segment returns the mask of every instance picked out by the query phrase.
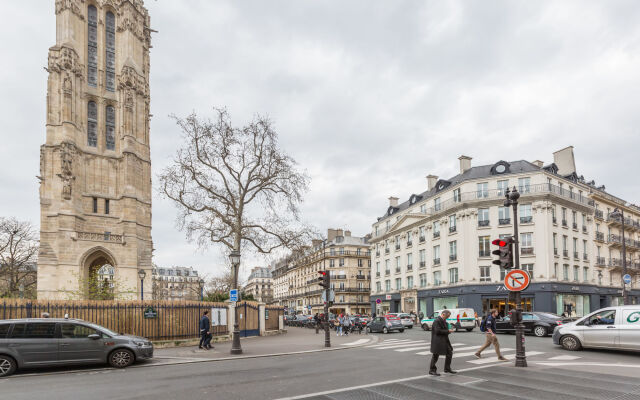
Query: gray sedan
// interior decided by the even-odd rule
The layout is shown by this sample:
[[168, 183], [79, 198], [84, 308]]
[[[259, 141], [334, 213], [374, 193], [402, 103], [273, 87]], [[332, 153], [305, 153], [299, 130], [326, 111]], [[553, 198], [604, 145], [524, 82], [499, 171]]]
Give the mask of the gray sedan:
[[135, 336], [119, 334], [101, 326], [80, 320], [64, 319], [16, 319], [14, 320], [0, 320], [0, 377], [10, 375], [18, 369], [34, 367], [107, 363], [116, 368], [124, 368], [139, 360], [149, 359], [153, 357], [153, 344], [147, 339]]

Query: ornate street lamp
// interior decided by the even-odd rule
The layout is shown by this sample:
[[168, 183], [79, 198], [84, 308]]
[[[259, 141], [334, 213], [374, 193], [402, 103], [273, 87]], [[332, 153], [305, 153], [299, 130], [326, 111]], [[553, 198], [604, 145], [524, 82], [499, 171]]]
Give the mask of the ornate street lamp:
[[202, 278], [197, 282], [199, 283], [200, 295], [200, 301], [203, 301], [203, 290], [205, 282]]
[[622, 226], [621, 230], [622, 234], [622, 262], [623, 270], [621, 275], [622, 285], [622, 293], [623, 301], [624, 305], [630, 305], [626, 288], [626, 284], [623, 277], [627, 274], [626, 252], [625, 237], [625, 233], [624, 214], [623, 210], [620, 210], [616, 207], [613, 212], [609, 215], [613, 218], [616, 219], [620, 218]]
[[141, 281], [141, 300], [144, 300], [144, 292], [143, 288], [144, 280], [146, 276], [146, 272], [142, 269], [139, 269], [138, 274], [139, 277]]
[[[232, 342], [232, 347], [230, 351], [231, 354], [241, 354], [242, 352], [240, 341], [239, 323], [238, 319], [237, 304], [234, 304], [234, 328]], [[233, 289], [237, 290], [238, 282], [238, 277], [240, 261], [240, 252], [234, 249], [230, 254], [230, 260], [232, 264], [233, 268]]]

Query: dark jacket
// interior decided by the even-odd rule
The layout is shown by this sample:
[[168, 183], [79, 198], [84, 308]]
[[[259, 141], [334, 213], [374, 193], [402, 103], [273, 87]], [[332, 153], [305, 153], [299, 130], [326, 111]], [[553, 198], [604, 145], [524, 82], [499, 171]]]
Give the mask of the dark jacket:
[[487, 318], [485, 325], [485, 332], [488, 333], [490, 329], [495, 335], [496, 331], [496, 318], [492, 317], [494, 316], [490, 314]]
[[204, 332], [202, 331], [208, 332], [210, 329], [210, 321], [208, 317], [208, 316], [205, 315], [201, 317], [199, 326], [200, 328], [200, 332]]
[[452, 347], [448, 337], [450, 333], [446, 321], [442, 317], [438, 316], [432, 324], [431, 337], [431, 343], [430, 350], [432, 354], [446, 355], [448, 350], [452, 352]]

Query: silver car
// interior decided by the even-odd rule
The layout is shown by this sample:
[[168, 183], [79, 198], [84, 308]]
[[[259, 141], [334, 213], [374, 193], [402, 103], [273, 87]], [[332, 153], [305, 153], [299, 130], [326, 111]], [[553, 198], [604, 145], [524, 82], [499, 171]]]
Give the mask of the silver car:
[[567, 350], [579, 350], [583, 348], [603, 348], [607, 349], [640, 351], [640, 305], [629, 305], [625, 306], [617, 306], [604, 308], [575, 321], [556, 327], [553, 334], [553, 342]]
[[0, 320], [0, 377], [10, 375], [18, 369], [34, 367], [107, 363], [116, 368], [124, 368], [139, 360], [149, 359], [153, 357], [153, 344], [147, 339], [129, 335], [122, 335], [101, 326], [80, 320], [66, 319], [16, 319], [14, 320]]

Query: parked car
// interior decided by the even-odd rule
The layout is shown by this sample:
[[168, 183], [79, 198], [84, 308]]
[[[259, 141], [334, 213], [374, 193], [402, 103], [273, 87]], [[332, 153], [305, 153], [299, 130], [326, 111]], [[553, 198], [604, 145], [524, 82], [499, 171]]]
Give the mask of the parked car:
[[404, 332], [404, 327], [398, 317], [388, 315], [390, 316], [377, 317], [368, 323], [366, 329], [368, 333], [377, 332], [388, 333], [392, 331], [396, 330], [400, 332]]
[[565, 349], [574, 351], [584, 348], [602, 348], [606, 349], [640, 351], [640, 305], [627, 305], [603, 308], [576, 321], [567, 323], [557, 327], [553, 334], [553, 343], [561, 346]]
[[284, 324], [289, 326], [290, 324], [292, 327], [292, 320], [293, 322], [296, 318], [296, 316], [294, 315], [285, 315], [284, 318]]
[[[470, 308], [457, 308], [453, 309], [446, 309], [452, 313], [447, 320], [447, 323], [451, 325], [457, 332], [461, 329], [465, 329], [470, 332], [475, 328], [476, 324], [474, 310]], [[440, 314], [443, 310], [438, 310], [426, 318], [422, 319], [421, 325], [424, 330], [430, 330], [433, 322]]]
[[[555, 314], [543, 312], [522, 312], [522, 322], [524, 326], [524, 332], [540, 337], [543, 337], [552, 334], [555, 328], [569, 321]], [[496, 321], [496, 333], [512, 333], [516, 331], [512, 324], [509, 316], [505, 316], [505, 317]]]
[[80, 320], [68, 319], [15, 319], [13, 320], [0, 320], [0, 377], [10, 375], [18, 369], [34, 367], [107, 363], [116, 368], [124, 368], [139, 360], [149, 359], [153, 357], [153, 345], [148, 339], [130, 335], [119, 334], [101, 326]]
[[392, 315], [399, 318], [403, 326], [407, 328], [412, 329], [414, 324], [414, 322], [411, 315], [407, 313], [390, 313], [386, 315]]

